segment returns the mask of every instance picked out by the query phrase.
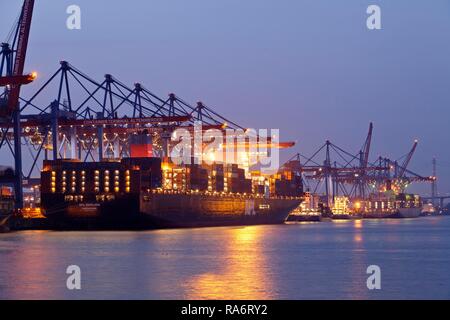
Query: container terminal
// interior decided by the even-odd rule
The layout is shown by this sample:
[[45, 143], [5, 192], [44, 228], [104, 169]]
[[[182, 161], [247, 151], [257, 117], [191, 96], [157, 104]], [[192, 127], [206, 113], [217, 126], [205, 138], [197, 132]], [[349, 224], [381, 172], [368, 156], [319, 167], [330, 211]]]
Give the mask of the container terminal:
[[[370, 123], [368, 136], [361, 150], [355, 154], [328, 141], [309, 157], [298, 153], [275, 172], [267, 173], [255, 169], [251, 160], [255, 156], [267, 154], [269, 148], [286, 149], [294, 147], [294, 142], [279, 142], [277, 137], [244, 138], [237, 153], [235, 144], [222, 143], [220, 152], [195, 153], [189, 163], [174, 164], [169, 157], [176, 145], [172, 137], [181, 129], [195, 136], [196, 126], [200, 123], [202, 135], [213, 130], [224, 135], [230, 130], [246, 133], [248, 129], [224, 117], [202, 102], [192, 105], [172, 92], [167, 98], [158, 96], [139, 83], [129, 86], [108, 73], [100, 81], [92, 78], [66, 61], [61, 61], [56, 71], [29, 98], [21, 95], [21, 86], [31, 86], [38, 75], [35, 71], [25, 74], [25, 63], [35, 0], [24, 0], [21, 14], [7, 41], [1, 44], [0, 61], [0, 84], [3, 88], [0, 97], [0, 153], [9, 155], [14, 164], [0, 168], [0, 225], [2, 229], [116, 229], [164, 227], [185, 227], [282, 223], [289, 221], [318, 221], [328, 219], [416, 217], [421, 214], [423, 201], [430, 201], [437, 207], [436, 201], [444, 201], [437, 196], [436, 175], [422, 176], [407, 169], [418, 144], [415, 140], [412, 150], [401, 159], [395, 160], [380, 157], [374, 161], [369, 160], [373, 128]], [[413, 182], [426, 182], [432, 184], [432, 196], [426, 200], [405, 191]], [[221, 162], [220, 154], [235, 154], [233, 161]], [[31, 161], [23, 159], [23, 149], [30, 153]], [[265, 152], [254, 151], [256, 145], [265, 145]], [[194, 149], [198, 142], [193, 138], [189, 145]]]

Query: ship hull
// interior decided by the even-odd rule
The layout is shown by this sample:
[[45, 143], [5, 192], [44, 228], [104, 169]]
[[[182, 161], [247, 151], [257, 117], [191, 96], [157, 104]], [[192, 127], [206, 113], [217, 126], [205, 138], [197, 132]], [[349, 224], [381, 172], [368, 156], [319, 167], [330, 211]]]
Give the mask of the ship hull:
[[421, 214], [421, 208], [400, 208], [398, 212], [397, 213], [399, 218], [416, 218], [420, 216]]
[[397, 212], [390, 213], [380, 212], [376, 212], [364, 213], [363, 217], [365, 218], [372, 219], [379, 219], [388, 218], [393, 219], [412, 218], [416, 218], [420, 216], [421, 214], [421, 208], [401, 208], [396, 211]]
[[281, 199], [249, 198], [234, 196], [220, 196], [188, 194], [189, 195], [177, 194], [153, 194], [141, 197], [141, 213], [155, 225], [159, 228], [180, 228], [203, 227], [244, 225], [275, 224], [281, 224], [285, 222], [289, 214], [300, 204], [301, 200], [297, 199]]
[[128, 196], [108, 202], [101, 203], [93, 202], [86, 202], [77, 204], [69, 203], [61, 203], [57, 206], [48, 208], [45, 213], [50, 229], [61, 230], [142, 230], [152, 228], [139, 212], [139, 197], [137, 196]]
[[323, 218], [319, 215], [290, 215], [287, 219], [288, 222], [320, 222], [322, 219]]
[[53, 229], [72, 230], [140, 230], [170, 228], [184, 228], [248, 225], [277, 224], [284, 223], [290, 212], [298, 206], [301, 201], [297, 199], [283, 199], [243, 198], [228, 196], [224, 197], [189, 194], [150, 194], [143, 196], [130, 197], [123, 199], [117, 199], [111, 202], [101, 204], [89, 203], [67, 205], [56, 212], [47, 216]]

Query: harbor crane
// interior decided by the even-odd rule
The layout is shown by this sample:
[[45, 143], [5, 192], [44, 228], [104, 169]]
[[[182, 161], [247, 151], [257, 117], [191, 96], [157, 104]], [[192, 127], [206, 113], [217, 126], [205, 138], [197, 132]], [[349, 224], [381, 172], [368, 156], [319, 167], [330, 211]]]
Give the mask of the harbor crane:
[[[6, 106], [1, 106], [0, 112], [0, 116], [2, 119], [14, 116], [13, 115], [18, 109], [21, 85], [30, 83], [35, 79], [37, 74], [33, 72], [32, 74], [27, 75], [23, 75], [30, 31], [34, 5], [34, 0], [25, 0], [22, 9], [15, 34], [13, 46], [10, 50], [14, 56], [12, 69], [12, 73], [7, 71], [7, 75], [3, 77], [0, 77], [0, 86], [6, 86], [8, 91], [7, 98], [7, 102]], [[2, 60], [2, 70], [4, 62], [7, 58], [6, 54]], [[13, 47], [16, 42], [17, 44], [16, 48]], [[5, 50], [7, 50], [5, 45]]]
[[[432, 182], [436, 180], [435, 176], [425, 177], [407, 169], [418, 146], [419, 141], [415, 140], [412, 148], [407, 154], [396, 161], [381, 157], [372, 163], [369, 159], [374, 127], [371, 122], [366, 139], [360, 151], [355, 154], [347, 151], [330, 141], [326, 141], [323, 145], [310, 156], [305, 156], [299, 153], [295, 155], [284, 164], [280, 169], [287, 168], [294, 169], [301, 175], [306, 186], [313, 194], [323, 190], [330, 208], [336, 197], [341, 195], [353, 199], [364, 199], [372, 192], [379, 190], [388, 190], [392, 188], [397, 192], [404, 192], [411, 182]], [[398, 164], [402, 158], [404, 162]]]
[[[8, 128], [13, 124], [14, 140], [15, 178], [14, 177], [15, 203], [16, 210], [23, 208], [22, 169], [21, 140], [20, 111], [19, 101], [21, 86], [32, 82], [36, 77], [36, 73], [24, 75], [24, 70], [34, 6], [34, 0], [24, 0], [19, 20], [14, 35], [13, 43], [11, 47], [7, 44], [2, 44], [2, 56], [0, 68], [0, 85], [5, 87], [5, 98], [0, 100], [0, 121], [8, 124]], [[2, 76], [4, 69], [6, 75]]]

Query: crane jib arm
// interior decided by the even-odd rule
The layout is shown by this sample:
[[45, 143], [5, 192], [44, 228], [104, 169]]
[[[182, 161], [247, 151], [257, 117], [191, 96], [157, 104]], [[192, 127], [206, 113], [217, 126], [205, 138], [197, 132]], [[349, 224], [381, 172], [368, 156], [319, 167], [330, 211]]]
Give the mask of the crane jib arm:
[[[26, 55], [31, 25], [34, 4], [34, 0], [25, 0], [22, 10], [21, 17], [18, 28], [19, 28], [17, 47], [14, 63], [13, 76], [23, 76]], [[12, 114], [18, 106], [19, 99], [20, 93], [20, 84], [15, 84], [11, 86], [8, 101], [8, 113]]]

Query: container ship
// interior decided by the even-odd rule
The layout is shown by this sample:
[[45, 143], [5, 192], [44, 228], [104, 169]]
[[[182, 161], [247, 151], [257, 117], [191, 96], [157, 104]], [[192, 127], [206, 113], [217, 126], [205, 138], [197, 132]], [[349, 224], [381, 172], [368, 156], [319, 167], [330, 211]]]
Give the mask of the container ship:
[[364, 218], [415, 218], [421, 215], [423, 203], [419, 195], [402, 193], [389, 195], [387, 194], [372, 195], [368, 200], [355, 202], [355, 209], [360, 211]]
[[265, 178], [258, 176], [247, 179], [244, 170], [234, 164], [188, 165], [175, 165], [156, 157], [139, 157], [135, 158], [124, 158], [119, 161], [91, 162], [82, 162], [75, 160], [66, 160], [44, 161], [43, 169], [41, 173], [41, 209], [54, 229], [140, 229], [202, 227], [267, 224], [283, 224], [290, 212], [300, 205], [302, 198], [302, 188], [301, 177], [293, 175], [277, 175]]

